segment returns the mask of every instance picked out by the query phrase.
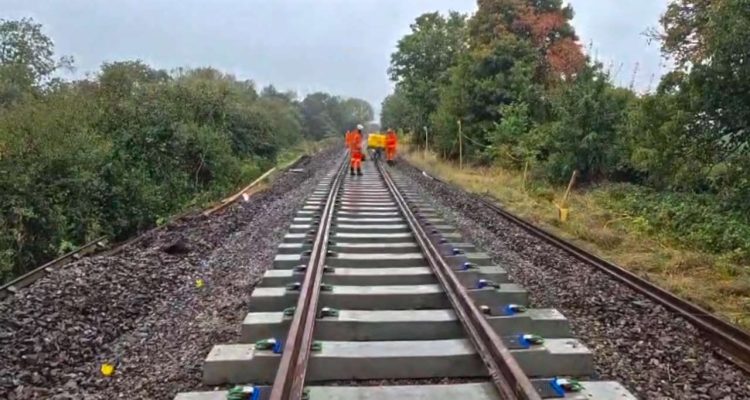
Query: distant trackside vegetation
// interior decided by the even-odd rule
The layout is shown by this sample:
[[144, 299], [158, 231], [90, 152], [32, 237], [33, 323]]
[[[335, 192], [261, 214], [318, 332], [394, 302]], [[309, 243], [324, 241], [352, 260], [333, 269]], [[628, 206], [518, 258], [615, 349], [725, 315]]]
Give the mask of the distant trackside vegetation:
[[259, 90], [252, 81], [239, 79], [212, 68], [160, 70], [138, 61], [105, 62], [99, 71], [85, 79], [69, 81], [58, 78], [60, 70], [75, 65], [70, 57], [55, 58], [53, 41], [43, 33], [43, 27], [29, 19], [0, 20], [0, 281], [4, 281], [77, 246], [102, 235], [120, 239], [150, 227], [180, 210], [221, 196], [250, 181], [275, 164], [278, 154], [303, 140], [317, 140], [373, 119], [373, 108], [364, 100], [342, 98], [324, 93], [312, 93], [300, 101], [294, 93], [277, 91], [272, 85]]

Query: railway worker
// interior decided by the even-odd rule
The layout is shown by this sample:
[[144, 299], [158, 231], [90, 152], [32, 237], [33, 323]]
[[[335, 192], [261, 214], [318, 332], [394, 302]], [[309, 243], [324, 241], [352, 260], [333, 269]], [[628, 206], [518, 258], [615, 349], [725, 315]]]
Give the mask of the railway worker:
[[351, 146], [351, 137], [352, 135], [351, 131], [347, 131], [345, 135], [345, 148], [349, 149]]
[[393, 164], [396, 153], [397, 143], [397, 137], [395, 131], [392, 129], [388, 129], [386, 136], [385, 144], [387, 160], [387, 164]]
[[362, 125], [358, 125], [356, 130], [352, 132], [349, 145], [350, 153], [350, 174], [353, 175], [362, 175], [361, 169], [361, 165], [363, 156], [362, 147], [362, 133], [363, 127]]

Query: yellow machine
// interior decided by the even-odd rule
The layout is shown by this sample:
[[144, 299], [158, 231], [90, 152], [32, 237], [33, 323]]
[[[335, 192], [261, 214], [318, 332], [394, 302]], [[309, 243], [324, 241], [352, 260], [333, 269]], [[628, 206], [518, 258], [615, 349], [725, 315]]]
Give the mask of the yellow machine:
[[372, 153], [373, 159], [380, 158], [383, 152], [385, 151], [386, 135], [376, 132], [368, 134], [367, 143], [367, 147]]
[[385, 149], [386, 138], [385, 134], [377, 133], [369, 133], [367, 141], [368, 148], [373, 150], [380, 149]]

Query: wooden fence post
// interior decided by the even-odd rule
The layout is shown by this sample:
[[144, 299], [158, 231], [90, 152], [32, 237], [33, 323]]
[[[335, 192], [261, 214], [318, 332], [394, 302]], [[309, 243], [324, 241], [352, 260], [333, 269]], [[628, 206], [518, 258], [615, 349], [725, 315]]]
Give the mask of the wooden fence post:
[[559, 217], [562, 222], [566, 222], [568, 218], [569, 212], [567, 205], [568, 200], [572, 189], [575, 184], [576, 179], [578, 175], [578, 170], [574, 170], [564, 195], [559, 206]]
[[464, 169], [463, 168], [463, 149], [462, 142], [463, 144], [462, 129], [462, 124], [460, 118], [458, 121], [458, 130], [459, 146], [459, 150], [460, 170]]

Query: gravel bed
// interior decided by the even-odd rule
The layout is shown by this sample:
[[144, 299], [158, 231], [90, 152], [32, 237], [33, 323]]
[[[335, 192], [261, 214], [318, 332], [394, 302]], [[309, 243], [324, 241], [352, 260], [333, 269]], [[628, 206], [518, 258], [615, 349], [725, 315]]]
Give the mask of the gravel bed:
[[[86, 258], [55, 271], [0, 304], [0, 399], [170, 399], [178, 392], [200, 388], [202, 362], [213, 344], [237, 341], [242, 319], [254, 285], [271, 265], [278, 244], [287, 230], [296, 210], [338, 158], [339, 149], [329, 149], [300, 162], [303, 172], [285, 172], [273, 181], [269, 189], [252, 196], [249, 202], [239, 202], [223, 212], [209, 217], [197, 213], [186, 216], [162, 229], [156, 229], [115, 255]], [[103, 362], [118, 363], [115, 375], [104, 378], [98, 370]], [[206, 283], [200, 288], [195, 284], [198, 278]]]
[[440, 212], [457, 226], [466, 239], [488, 252], [499, 265], [506, 267], [513, 281], [527, 287], [533, 307], [557, 308], [569, 319], [576, 337], [580, 339], [593, 351], [598, 380], [615, 380], [622, 383], [641, 399], [719, 399], [723, 400], [750, 399], [750, 377], [714, 353], [710, 343], [703, 339], [689, 323], [601, 272], [571, 257], [561, 250], [537, 238], [483, 206], [462, 190], [427, 178], [417, 169], [401, 161], [394, 175], [406, 178], [417, 191], [433, 202]]

